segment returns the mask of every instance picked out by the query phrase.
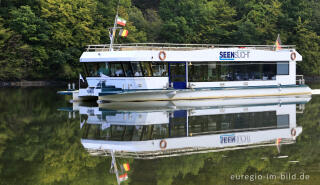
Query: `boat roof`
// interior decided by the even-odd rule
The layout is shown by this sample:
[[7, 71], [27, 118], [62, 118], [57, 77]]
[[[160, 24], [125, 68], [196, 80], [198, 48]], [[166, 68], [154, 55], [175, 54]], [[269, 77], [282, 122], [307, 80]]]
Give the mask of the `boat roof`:
[[[128, 62], [135, 61], [139, 62], [141, 61], [164, 62], [199, 62], [222, 61], [232, 60], [237, 61], [290, 61], [292, 52], [296, 54], [295, 61], [301, 61], [302, 57], [295, 49], [295, 45], [282, 45], [280, 50], [275, 51], [275, 45], [236, 45], [214, 44], [183, 44], [161, 43], [134, 43], [130, 44], [114, 44], [111, 50], [108, 44], [100, 45], [88, 45], [85, 51], [80, 58], [80, 62], [113, 62], [117, 61]], [[165, 54], [165, 56], [160, 57], [160, 53], [162, 50]]]
[[[269, 50], [274, 51], [275, 49], [275, 45], [242, 45], [220, 44], [188, 44], [168, 43], [130, 43], [126, 44], [113, 44], [113, 48], [112, 46], [113, 51], [121, 51], [142, 50], [192, 50], [196, 50], [218, 48], [247, 48], [263, 50]], [[86, 52], [105, 52], [110, 51], [110, 45], [108, 44], [101, 44], [97, 45], [87, 45], [86, 50]], [[283, 49], [295, 49], [295, 45], [281, 45], [282, 50]]]
[[[216, 134], [201, 135], [172, 138], [168, 138], [140, 141], [121, 141], [99, 140], [86, 139], [82, 138], [81, 142], [85, 149], [91, 153], [101, 151], [98, 153], [105, 154], [109, 151], [114, 151], [124, 157], [129, 157], [145, 159], [151, 159], [160, 158], [165, 156], [170, 157], [170, 153], [182, 155], [186, 155], [190, 152], [192, 153], [202, 151], [206, 151], [210, 152], [250, 148], [256, 146], [267, 146], [266, 143], [270, 146], [276, 146], [275, 141], [279, 138], [281, 138], [281, 144], [290, 144], [295, 142], [296, 137], [302, 133], [302, 127], [296, 127], [297, 135], [293, 137], [290, 132], [292, 128], [280, 128], [265, 130], [252, 131], [250, 130], [242, 132], [235, 132]], [[235, 137], [242, 138], [237, 142], [222, 142], [221, 137]], [[160, 142], [163, 140], [167, 141], [167, 145], [166, 149], [160, 149]]]

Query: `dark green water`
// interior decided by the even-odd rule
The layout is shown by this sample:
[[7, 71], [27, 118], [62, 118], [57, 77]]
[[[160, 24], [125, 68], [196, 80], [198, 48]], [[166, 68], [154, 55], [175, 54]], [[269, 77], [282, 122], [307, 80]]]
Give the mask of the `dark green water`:
[[[109, 173], [111, 157], [97, 156], [91, 156], [84, 148], [81, 141], [86, 130], [79, 127], [79, 114], [77, 113], [75, 118], [70, 118], [67, 112], [56, 110], [62, 107], [72, 107], [67, 98], [56, 94], [57, 89], [39, 88], [32, 88], [18, 89], [12, 88], [2, 89], [0, 91], [0, 184], [8, 185], [37, 184], [117, 184], [115, 174]], [[302, 114], [297, 114], [297, 125], [303, 128], [295, 143], [281, 146], [280, 155], [276, 147], [270, 146], [257, 148], [200, 154], [149, 160], [128, 159], [120, 157], [116, 158], [119, 164], [126, 162], [130, 164], [131, 169], [128, 173], [129, 179], [120, 184], [169, 185], [234, 184], [319, 184], [320, 179], [320, 95], [314, 96], [306, 105]], [[231, 180], [232, 175], [276, 175], [289, 174], [299, 176], [303, 174], [310, 178], [306, 180], [296, 180], [282, 179], [270, 180], [265, 179], [245, 180]], [[278, 158], [279, 155], [289, 157], [285, 158]], [[264, 114], [263, 119], [267, 119]]]

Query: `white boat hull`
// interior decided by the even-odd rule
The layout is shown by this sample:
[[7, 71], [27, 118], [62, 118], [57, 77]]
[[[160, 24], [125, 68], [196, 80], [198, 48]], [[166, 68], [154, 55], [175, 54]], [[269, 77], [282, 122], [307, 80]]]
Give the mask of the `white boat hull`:
[[100, 95], [98, 99], [103, 102], [104, 101], [112, 102], [129, 101], [155, 101], [178, 100], [183, 100], [206, 99], [231, 98], [257, 97], [270, 96], [277, 96], [300, 95], [304, 95], [311, 94], [311, 89], [307, 86], [278, 86], [280, 87], [250, 88], [236, 88], [214, 89], [201, 89], [163, 90], [156, 90], [134, 91], [125, 91], [118, 94]]

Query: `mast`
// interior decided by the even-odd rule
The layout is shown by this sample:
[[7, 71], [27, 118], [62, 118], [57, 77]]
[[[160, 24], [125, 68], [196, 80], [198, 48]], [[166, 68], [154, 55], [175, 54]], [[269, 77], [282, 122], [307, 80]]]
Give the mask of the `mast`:
[[109, 29], [110, 35], [109, 34], [110, 39], [110, 43], [109, 50], [112, 51], [113, 51], [113, 47], [112, 47], [114, 42], [114, 38], [117, 27], [115, 26], [117, 26], [118, 12], [120, 0], [118, 2], [116, 15], [114, 20], [114, 24], [112, 28]]
[[120, 185], [119, 174], [116, 162], [115, 153], [115, 151], [113, 150], [111, 150], [111, 155], [112, 159], [111, 164], [110, 173], [113, 169], [113, 173], [115, 173], [118, 185]]

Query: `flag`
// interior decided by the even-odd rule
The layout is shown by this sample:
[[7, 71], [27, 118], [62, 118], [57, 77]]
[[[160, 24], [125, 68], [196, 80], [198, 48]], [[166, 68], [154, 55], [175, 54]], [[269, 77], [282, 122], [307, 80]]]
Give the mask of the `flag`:
[[128, 179], [128, 176], [126, 172], [125, 174], [123, 174], [119, 176], [119, 180], [120, 182], [124, 181]]
[[116, 29], [113, 29], [112, 34], [113, 38], [114, 37], [116, 33]]
[[128, 33], [128, 30], [125, 29], [121, 29], [119, 33], [119, 35], [123, 37], [127, 37]]
[[280, 143], [282, 139], [281, 138], [277, 138], [276, 143], [275, 142], [278, 152], [279, 154], [280, 152], [280, 145], [281, 147]]
[[276, 145], [279, 145], [282, 139], [280, 138], [279, 137], [276, 141]]
[[115, 35], [116, 33], [116, 29], [110, 28], [109, 29], [109, 36], [111, 41], [112, 39]]
[[126, 20], [120, 17], [117, 17], [117, 23], [118, 25], [125, 26], [126, 24]]
[[79, 75], [79, 79], [83, 82], [84, 82], [84, 79], [80, 73]]
[[130, 169], [130, 167], [128, 163], [124, 163], [123, 166], [125, 171], [129, 171]]
[[276, 51], [281, 49], [281, 44], [280, 35], [279, 33], [275, 44], [276, 48]]

